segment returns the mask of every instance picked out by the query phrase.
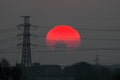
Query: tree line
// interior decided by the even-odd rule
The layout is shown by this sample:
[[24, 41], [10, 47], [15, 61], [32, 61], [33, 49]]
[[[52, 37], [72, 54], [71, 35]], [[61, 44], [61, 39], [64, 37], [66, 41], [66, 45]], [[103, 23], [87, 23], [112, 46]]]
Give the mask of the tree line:
[[21, 76], [22, 72], [18, 67], [14, 66], [10, 66], [10, 65], [8, 61], [6, 59], [2, 58], [0, 61], [0, 80], [19, 80], [20, 76]]
[[[75, 78], [75, 80], [120, 80], [120, 68], [112, 69], [113, 68], [97, 65], [97, 66], [90, 64], [86, 62], [79, 62], [81, 63], [77, 63], [73, 65], [64, 67], [63, 72], [65, 77], [66, 76], [74, 76]], [[2, 58], [0, 62], [0, 80], [20, 80], [20, 78], [22, 75], [22, 71], [19, 67], [15, 66], [11, 66], [7, 60], [3, 58]]]
[[97, 65], [96, 66], [85, 62], [79, 62], [81, 63], [77, 63], [71, 66], [68, 66], [64, 68], [64, 73], [66, 76], [69, 75], [74, 76], [76, 80], [120, 80], [120, 68], [112, 69], [113, 68], [103, 66]]

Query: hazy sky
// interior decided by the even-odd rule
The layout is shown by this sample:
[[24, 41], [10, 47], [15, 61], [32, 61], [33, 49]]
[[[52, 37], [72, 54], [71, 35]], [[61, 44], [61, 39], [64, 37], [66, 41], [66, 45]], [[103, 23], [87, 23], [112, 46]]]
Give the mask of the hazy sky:
[[[31, 33], [37, 34], [39, 37], [36, 39], [32, 39], [31, 42], [32, 42], [39, 45], [39, 47], [33, 47], [32, 50], [32, 60], [35, 62], [39, 62], [42, 64], [57, 64], [68, 65], [72, 64], [76, 62], [85, 61], [92, 63], [94, 63], [95, 55], [98, 54], [100, 55], [100, 63], [103, 64], [113, 64], [120, 63], [120, 50], [118, 50], [120, 47], [120, 31], [116, 31], [116, 30], [120, 30], [120, 1], [118, 0], [0, 0], [0, 50], [1, 52], [0, 57], [4, 57], [7, 58], [13, 65], [16, 61], [20, 62], [21, 58], [21, 51], [16, 47], [17, 43], [22, 42], [17, 39], [16, 35], [22, 32], [18, 30], [16, 26], [22, 23], [23, 23], [23, 19], [19, 16], [30, 15], [31, 17], [31, 24], [41, 26], [40, 28], [34, 29], [31, 30]], [[60, 25], [58, 24], [63, 24], [70, 25], [77, 29], [81, 36], [81, 43], [80, 47], [76, 50], [71, 52], [60, 51], [60, 52], [56, 51], [55, 53], [49, 51], [45, 43], [45, 37], [47, 33], [50, 29], [56, 25]], [[81, 30], [83, 29], [92, 29], [90, 30]], [[95, 49], [101, 49], [100, 50], [95, 50], [93, 49]], [[101, 29], [96, 31], [95, 32], [96, 29]], [[93, 50], [89, 50], [91, 47]], [[83, 48], [87, 50], [82, 50]], [[112, 51], [111, 48], [112, 48], [114, 49]], [[102, 49], [104, 49], [105, 49], [105, 50], [101, 50]], [[105, 29], [107, 30], [102, 30]]]

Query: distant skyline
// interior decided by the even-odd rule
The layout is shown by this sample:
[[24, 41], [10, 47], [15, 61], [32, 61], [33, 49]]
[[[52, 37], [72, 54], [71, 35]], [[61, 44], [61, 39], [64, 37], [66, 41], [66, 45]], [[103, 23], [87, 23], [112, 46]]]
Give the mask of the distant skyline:
[[[1, 0], [0, 3], [0, 33], [0, 58], [4, 57], [8, 59], [9, 60], [11, 64], [15, 64], [17, 59], [18, 62], [21, 62], [21, 50], [17, 49], [16, 45], [20, 42], [22, 42], [16, 37], [18, 33], [23, 33], [17, 29], [17, 25], [21, 24], [25, 21], [19, 16], [31, 16], [30, 21], [31, 24], [40, 26], [42, 26], [36, 29], [31, 29], [31, 33], [38, 35], [38, 38], [34, 39], [30, 39], [33, 44], [36, 44], [40, 47], [32, 47], [32, 58], [33, 62], [39, 62], [42, 64], [53, 64], [70, 65], [77, 62], [85, 61], [91, 63], [95, 63], [95, 55], [99, 53], [100, 59], [100, 63], [103, 64], [119, 64], [120, 62], [120, 34], [120, 8], [119, 10], [120, 4], [119, 6], [120, 2], [119, 0], [58, 0], [46, 0], [42, 1], [34, 0], [17, 0], [19, 1], [13, 0], [9, 0], [11, 1], [5, 0]], [[68, 51], [61, 51], [59, 52], [55, 51], [55, 53], [49, 51], [46, 45], [45, 39], [46, 35], [49, 30], [50, 29], [57, 25], [63, 25], [61, 24], [73, 26], [81, 35], [81, 44], [79, 48], [75, 51], [70, 52]], [[84, 30], [84, 29], [88, 29], [89, 30]], [[108, 50], [105, 49], [107, 48]]]

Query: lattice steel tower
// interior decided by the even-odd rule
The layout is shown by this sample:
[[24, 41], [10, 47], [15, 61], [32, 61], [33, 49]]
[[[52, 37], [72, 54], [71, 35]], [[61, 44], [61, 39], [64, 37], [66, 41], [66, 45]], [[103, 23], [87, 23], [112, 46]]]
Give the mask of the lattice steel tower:
[[[22, 45], [22, 57], [21, 62], [24, 67], [31, 67], [32, 66], [31, 53], [31, 46], [30, 35], [31, 37], [30, 31], [31, 23], [30, 25], [29, 20], [30, 16], [22, 16], [24, 19], [24, 24], [20, 24], [18, 27], [20, 30], [22, 25], [23, 27], [23, 33], [18, 35], [19, 38], [21, 35], [23, 40], [22, 43], [18, 44], [19, 45], [17, 46]], [[33, 26], [32, 25], [32, 27], [33, 27]], [[35, 27], [35, 26], [34, 25], [34, 27]]]
[[99, 55], [97, 53], [95, 60], [95, 66], [98, 67], [99, 65]]

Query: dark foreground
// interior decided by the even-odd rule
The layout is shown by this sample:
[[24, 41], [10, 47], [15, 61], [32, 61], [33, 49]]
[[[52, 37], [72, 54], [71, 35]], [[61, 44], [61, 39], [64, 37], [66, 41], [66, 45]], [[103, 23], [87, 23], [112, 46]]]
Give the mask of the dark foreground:
[[0, 66], [0, 80], [120, 80], [120, 67], [116, 65], [117, 66], [102, 66], [98, 64], [94, 65], [84, 62], [77, 63], [73, 65], [69, 66], [67, 66], [62, 69], [61, 66], [57, 65], [42, 65], [34, 64], [32, 67], [28, 68], [25, 67], [19, 64], [18, 66], [18, 64], [15, 66], [10, 66], [8, 61], [4, 59], [1, 59]]

